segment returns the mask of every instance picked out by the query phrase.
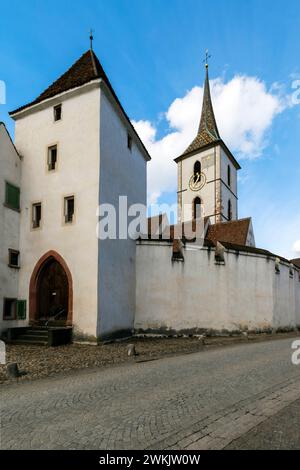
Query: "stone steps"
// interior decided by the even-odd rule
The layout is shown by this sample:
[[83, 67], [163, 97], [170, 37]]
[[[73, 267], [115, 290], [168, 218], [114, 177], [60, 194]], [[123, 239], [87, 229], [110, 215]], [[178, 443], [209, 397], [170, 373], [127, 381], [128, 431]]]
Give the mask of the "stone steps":
[[56, 346], [70, 343], [72, 340], [72, 327], [50, 326], [40, 326], [36, 326], [28, 327], [12, 328], [8, 330], [7, 338], [7, 342], [12, 344], [53, 346]]
[[49, 334], [48, 329], [36, 328], [31, 328], [26, 330], [23, 334], [19, 335], [13, 342], [15, 343], [13, 344], [30, 344], [47, 345], [48, 343]]

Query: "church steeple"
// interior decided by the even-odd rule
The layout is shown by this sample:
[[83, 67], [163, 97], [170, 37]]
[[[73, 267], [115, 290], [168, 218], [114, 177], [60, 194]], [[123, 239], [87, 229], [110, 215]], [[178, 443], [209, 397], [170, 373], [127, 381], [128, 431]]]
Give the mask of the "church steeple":
[[210, 90], [208, 70], [208, 65], [207, 62], [205, 66], [206, 68], [206, 74], [204, 88], [203, 100], [201, 118], [197, 136], [205, 142], [209, 143], [215, 140], [219, 140], [220, 138], [214, 114]]
[[206, 72], [204, 87], [203, 99], [201, 117], [197, 135], [193, 141], [189, 146], [183, 153], [182, 156], [200, 149], [211, 143], [216, 142], [221, 140], [217, 126], [214, 114], [210, 90], [208, 68], [207, 57], [206, 60], [205, 66]]
[[178, 219], [182, 222], [191, 220], [197, 216], [197, 206], [201, 205], [203, 214], [210, 219], [212, 223], [236, 220], [238, 215], [237, 178], [237, 172], [240, 168], [237, 161], [221, 138], [218, 129], [214, 113], [210, 90], [208, 67], [208, 51], [206, 51], [205, 66], [205, 77], [201, 115], [197, 135], [189, 146], [175, 161], [178, 166]]

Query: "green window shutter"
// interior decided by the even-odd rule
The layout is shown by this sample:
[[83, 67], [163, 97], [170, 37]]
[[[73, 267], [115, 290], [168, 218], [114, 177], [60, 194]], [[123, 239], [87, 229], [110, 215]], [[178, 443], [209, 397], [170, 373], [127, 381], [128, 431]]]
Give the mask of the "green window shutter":
[[20, 320], [25, 320], [26, 318], [26, 300], [18, 300], [17, 303], [17, 319]]
[[6, 202], [5, 200], [6, 205], [14, 209], [19, 210], [20, 208], [20, 189], [17, 187], [7, 182], [6, 183]]

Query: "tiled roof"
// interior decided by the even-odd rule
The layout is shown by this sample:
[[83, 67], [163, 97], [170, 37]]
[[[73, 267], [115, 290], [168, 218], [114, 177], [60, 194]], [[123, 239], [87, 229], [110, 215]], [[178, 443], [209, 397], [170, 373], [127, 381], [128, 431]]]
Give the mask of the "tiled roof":
[[226, 242], [242, 246], [246, 245], [247, 238], [251, 221], [251, 217], [239, 220], [227, 222], [222, 222], [210, 225], [209, 226], [207, 231], [206, 238], [216, 243], [217, 241], [221, 242]]
[[75, 88], [79, 87], [97, 79], [102, 79], [109, 89], [129, 124], [131, 129], [140, 142], [150, 161], [151, 158], [143, 143], [132, 125], [130, 120], [123, 108], [106, 74], [99, 60], [93, 50], [89, 49], [61, 76], [34, 100], [27, 104], [20, 107], [8, 114], [13, 115], [17, 113], [50, 98]]
[[83, 85], [98, 78], [102, 78], [107, 84], [111, 88], [109, 81], [96, 55], [92, 50], [88, 50], [61, 76], [34, 100], [31, 102], [18, 108], [10, 113], [10, 115], [14, 114], [33, 105], [55, 96], [64, 92]]
[[298, 267], [300, 268], [300, 258], [296, 258], [298, 259], [292, 259], [291, 262], [292, 263]]
[[169, 225], [168, 218], [166, 214], [162, 214], [148, 218], [148, 233], [142, 238], [155, 239], [159, 239], [172, 240], [177, 239], [190, 240], [191, 236], [194, 236], [196, 228], [201, 232], [203, 228], [204, 233], [200, 233], [200, 237], [204, 237], [209, 221], [209, 217], [205, 217], [203, 221], [203, 226], [199, 224], [196, 227], [196, 220], [192, 220], [181, 224], [175, 224]]
[[220, 137], [215, 118], [212, 103], [210, 91], [208, 72], [208, 68], [206, 68], [206, 75], [204, 89], [202, 110], [200, 122], [197, 135], [193, 141], [189, 146], [183, 153], [182, 155], [184, 155], [199, 149], [207, 145], [220, 140]]
[[210, 90], [208, 72], [208, 68], [206, 68], [206, 75], [204, 89], [202, 109], [201, 117], [197, 135], [193, 141], [183, 153], [181, 156], [183, 156], [197, 150], [210, 144], [221, 140], [217, 126], [214, 114], [211, 97]]
[[204, 88], [203, 101], [200, 122], [197, 134], [193, 141], [179, 157], [175, 158], [176, 163], [177, 162], [192, 153], [202, 149], [208, 148], [215, 144], [219, 144], [223, 147], [237, 169], [241, 168], [235, 157], [231, 153], [221, 138], [218, 129], [214, 113], [211, 96], [209, 82], [208, 67], [206, 67], [206, 74]]

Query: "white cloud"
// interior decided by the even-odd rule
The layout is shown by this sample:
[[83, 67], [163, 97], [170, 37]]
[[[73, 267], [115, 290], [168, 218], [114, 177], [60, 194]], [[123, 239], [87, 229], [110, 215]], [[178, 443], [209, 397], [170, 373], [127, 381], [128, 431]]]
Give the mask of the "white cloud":
[[296, 256], [300, 256], [300, 240], [298, 240], [293, 244], [293, 248], [292, 249]]
[[[211, 91], [216, 118], [221, 136], [226, 143], [239, 159], [245, 158], [252, 159], [260, 156], [267, 143], [267, 132], [270, 128], [275, 117], [279, 113], [288, 105], [277, 85], [268, 91], [265, 84], [259, 78], [238, 75], [226, 83], [221, 77], [211, 81]], [[168, 123], [169, 132], [160, 139], [156, 139], [157, 131], [155, 125], [146, 120], [132, 122], [153, 159], [148, 166], [148, 187], [149, 201], [155, 202], [162, 193], [175, 191], [177, 186], [176, 165], [172, 160], [182, 153], [195, 137], [199, 123], [202, 102], [203, 88], [196, 86], [186, 93], [184, 97], [175, 99], [171, 104], [164, 116]]]

